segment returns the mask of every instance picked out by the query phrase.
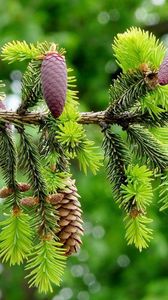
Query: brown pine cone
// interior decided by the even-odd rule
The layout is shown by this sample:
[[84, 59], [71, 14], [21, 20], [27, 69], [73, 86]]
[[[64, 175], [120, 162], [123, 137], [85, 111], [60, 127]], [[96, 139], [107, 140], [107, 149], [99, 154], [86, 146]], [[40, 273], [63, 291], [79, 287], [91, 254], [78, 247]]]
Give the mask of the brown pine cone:
[[[82, 212], [80, 203], [78, 199], [80, 197], [77, 192], [77, 189], [75, 185], [75, 181], [69, 178], [66, 183], [66, 187], [62, 190], [58, 190], [56, 194], [49, 195], [46, 199], [46, 201], [52, 204], [56, 208], [58, 215], [59, 221], [58, 219], [58, 224], [59, 228], [57, 232], [57, 236], [59, 240], [63, 245], [66, 251], [65, 253], [67, 256], [72, 254], [78, 251], [82, 242], [81, 237], [83, 234], [83, 225], [82, 227], [83, 222], [81, 218], [81, 214]], [[21, 204], [25, 206], [33, 206], [39, 204], [39, 199], [36, 197], [28, 197], [21, 199]]]
[[57, 235], [60, 240], [60, 241], [64, 246], [66, 250], [66, 255], [70, 255], [78, 251], [82, 242], [81, 239], [81, 235], [83, 235], [83, 225], [82, 227], [83, 222], [81, 218], [81, 214], [82, 212], [80, 203], [78, 199], [80, 197], [77, 192], [77, 189], [75, 185], [75, 180], [73, 180], [69, 178], [67, 181], [66, 188], [62, 190], [57, 191], [62, 194], [64, 194], [64, 197], [58, 197], [58, 200], [56, 205], [55, 203], [58, 213], [59, 219], [58, 223], [59, 227], [59, 232], [58, 230]]
[[45, 99], [49, 109], [54, 117], [58, 118], [61, 114], [62, 114], [65, 103], [66, 98], [67, 82], [67, 70], [65, 60], [63, 56], [58, 53], [54, 51], [46, 54], [43, 60], [41, 68], [41, 76], [42, 90], [44, 98]]

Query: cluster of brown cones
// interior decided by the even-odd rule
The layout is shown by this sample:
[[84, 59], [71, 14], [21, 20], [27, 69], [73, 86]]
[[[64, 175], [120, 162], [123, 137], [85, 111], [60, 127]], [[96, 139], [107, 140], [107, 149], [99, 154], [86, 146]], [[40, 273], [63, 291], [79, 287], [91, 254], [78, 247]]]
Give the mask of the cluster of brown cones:
[[[56, 194], [49, 195], [46, 200], [48, 202], [54, 205], [57, 210], [59, 219], [58, 222], [58, 228], [57, 236], [59, 240], [63, 245], [66, 251], [65, 254], [68, 256], [78, 251], [80, 247], [81, 241], [81, 237], [83, 234], [83, 225], [82, 227], [83, 222], [81, 218], [82, 211], [80, 203], [78, 199], [80, 197], [77, 192], [77, 189], [75, 185], [75, 180], [68, 178], [65, 184], [65, 188], [62, 190], [58, 190]], [[32, 206], [38, 204], [39, 201], [37, 197], [27, 197], [21, 199], [21, 205], [26, 206]], [[0, 198], [4, 198], [12, 194], [12, 190], [6, 187], [0, 190]], [[27, 191], [31, 187], [25, 183], [21, 183], [17, 186], [21, 192]]]

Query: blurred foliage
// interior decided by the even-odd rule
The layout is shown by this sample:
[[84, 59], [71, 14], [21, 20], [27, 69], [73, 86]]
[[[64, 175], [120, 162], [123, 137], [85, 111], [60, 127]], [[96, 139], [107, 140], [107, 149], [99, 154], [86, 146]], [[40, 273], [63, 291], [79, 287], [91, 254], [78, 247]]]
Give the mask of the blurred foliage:
[[[24, 280], [23, 272], [17, 267], [9, 268], [0, 264], [0, 299], [7, 300], [25, 300], [29, 299], [36, 300], [42, 299], [47, 300], [103, 300], [107, 299], [126, 300], [164, 300], [168, 299], [168, 247], [167, 212], [157, 214], [156, 203], [153, 203], [151, 215], [155, 215], [155, 221], [153, 225], [155, 232], [155, 237], [150, 248], [140, 253], [134, 248], [126, 246], [124, 239], [124, 226], [121, 222], [120, 212], [113, 200], [109, 183], [105, 179], [104, 167], [96, 177], [89, 173], [86, 177], [78, 172], [78, 167], [74, 164], [73, 174], [77, 179], [78, 188], [82, 198], [82, 205], [84, 213], [85, 227], [85, 235], [80, 253], [68, 260], [69, 267], [66, 272], [63, 284], [60, 288], [55, 288], [54, 293], [48, 296], [38, 295], [34, 289], [28, 289]], [[0, 0], [0, 45], [13, 40], [24, 40], [28, 42], [45, 41], [43, 40], [58, 42], [61, 47], [65, 47], [67, 51], [68, 64], [74, 68], [77, 76], [81, 102], [80, 110], [102, 110], [108, 105], [108, 88], [112, 78], [115, 78], [119, 71], [113, 57], [111, 46], [114, 36], [131, 26], [136, 25], [147, 27], [159, 36], [168, 44], [168, 36], [165, 31], [168, 26], [167, 14], [168, 8], [168, 2], [163, 0], [109, 0], [103, 1], [91, 0], [28, 0]], [[21, 66], [16, 63], [12, 66], [0, 61], [1, 79], [5, 79], [8, 94], [7, 103], [11, 108], [15, 108], [15, 100], [19, 99], [20, 93], [20, 68], [24, 69], [24, 61]], [[87, 129], [91, 137], [97, 140], [97, 143], [101, 144], [101, 136], [94, 126], [89, 125]], [[30, 133], [37, 134], [35, 130], [30, 129]], [[155, 196], [159, 197], [156, 189]], [[4, 182], [0, 182], [1, 187]]]

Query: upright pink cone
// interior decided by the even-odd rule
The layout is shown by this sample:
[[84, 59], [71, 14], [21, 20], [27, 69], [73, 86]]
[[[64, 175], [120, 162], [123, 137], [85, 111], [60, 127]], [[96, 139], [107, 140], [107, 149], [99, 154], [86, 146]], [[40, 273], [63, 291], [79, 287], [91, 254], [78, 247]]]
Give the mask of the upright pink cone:
[[161, 65], [160, 66], [158, 73], [158, 81], [160, 85], [167, 85], [168, 83], [168, 56], [166, 56], [163, 61]]
[[44, 98], [45, 99], [49, 109], [54, 117], [57, 118], [62, 114], [64, 107], [66, 98], [67, 84], [67, 72], [66, 63], [64, 57], [54, 51], [47, 54], [43, 60], [41, 68], [41, 74], [42, 90]]
[[0, 110], [6, 110], [6, 107], [4, 103], [2, 103], [4, 102], [0, 100]]

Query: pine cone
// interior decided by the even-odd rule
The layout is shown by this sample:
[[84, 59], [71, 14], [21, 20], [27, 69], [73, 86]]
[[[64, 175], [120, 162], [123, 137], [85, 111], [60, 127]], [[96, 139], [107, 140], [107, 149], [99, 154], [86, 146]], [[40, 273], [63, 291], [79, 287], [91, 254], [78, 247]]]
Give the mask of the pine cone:
[[160, 66], [158, 73], [158, 81], [160, 85], [167, 85], [168, 83], [168, 56], [166, 56], [163, 61], [161, 65]]
[[44, 98], [51, 112], [54, 117], [58, 117], [62, 114], [66, 98], [67, 82], [67, 70], [65, 61], [64, 57], [60, 55], [56, 52], [51, 52], [46, 54], [45, 58], [43, 60], [41, 68], [41, 74], [42, 90]]
[[64, 197], [58, 197], [58, 199], [57, 204], [55, 204], [58, 212], [59, 220], [58, 222], [59, 228], [57, 235], [59, 237], [60, 241], [64, 246], [66, 250], [66, 255], [70, 255], [73, 253], [78, 251], [80, 247], [81, 241], [81, 235], [83, 235], [83, 228], [82, 226], [83, 222], [81, 218], [81, 214], [82, 212], [80, 203], [78, 199], [79, 195], [77, 193], [77, 189], [75, 185], [75, 180], [69, 179], [67, 181], [66, 188], [63, 190], [59, 190], [59, 194], [60, 193], [64, 195]]
[[6, 110], [6, 107], [4, 103], [0, 100], [0, 110]]

